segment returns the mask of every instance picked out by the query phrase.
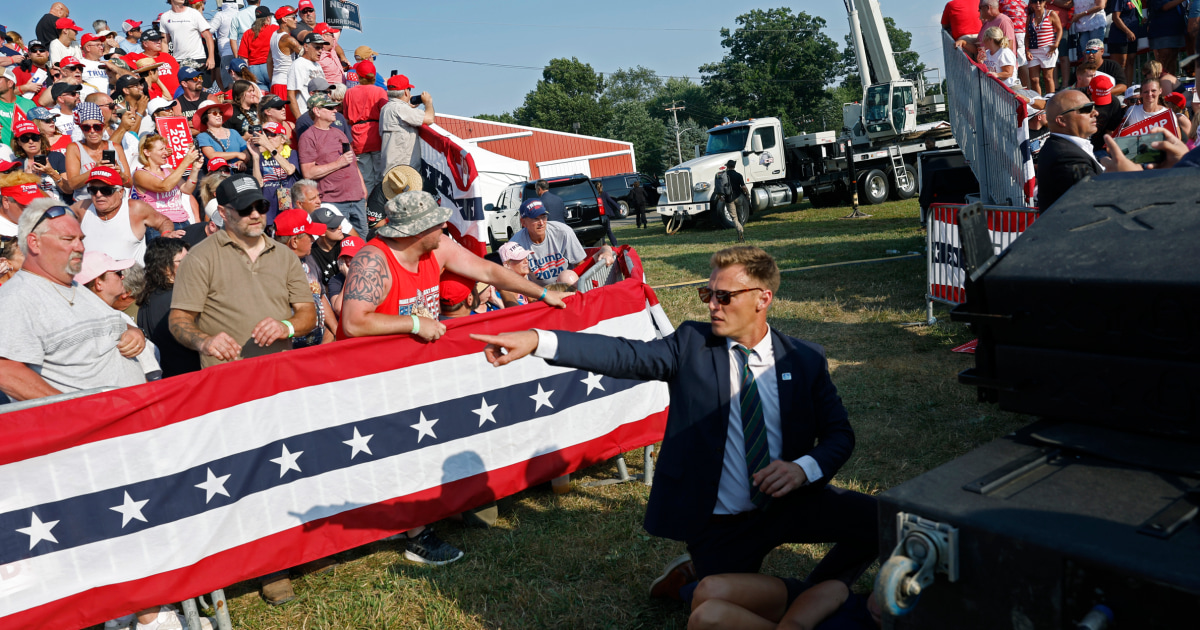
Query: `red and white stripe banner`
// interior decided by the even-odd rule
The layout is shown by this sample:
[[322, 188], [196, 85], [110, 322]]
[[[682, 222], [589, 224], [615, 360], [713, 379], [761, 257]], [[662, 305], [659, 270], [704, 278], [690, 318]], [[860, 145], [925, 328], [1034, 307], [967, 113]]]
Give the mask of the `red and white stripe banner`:
[[648, 341], [671, 330], [652, 290], [636, 278], [570, 297], [565, 311], [535, 304], [447, 322], [448, 331], [440, 340], [424, 345], [407, 336], [360, 339], [225, 364], [196, 373], [5, 415], [0, 431], [0, 587], [0, 627], [85, 627], [147, 606], [179, 600], [346, 550], [465, 510], [662, 439], [669, 399], [665, 384], [602, 377], [529, 359], [498, 369], [489, 365], [468, 333], [493, 333], [538, 327], [592, 332]]
[[[966, 274], [962, 260], [958, 229], [958, 211], [965, 206], [952, 204], [932, 204], [928, 223], [930, 252], [928, 275], [929, 297], [957, 304], [965, 302], [965, 280]], [[986, 209], [989, 229], [996, 254], [1002, 253], [1036, 218], [1037, 214], [1033, 211], [1001, 210]]]

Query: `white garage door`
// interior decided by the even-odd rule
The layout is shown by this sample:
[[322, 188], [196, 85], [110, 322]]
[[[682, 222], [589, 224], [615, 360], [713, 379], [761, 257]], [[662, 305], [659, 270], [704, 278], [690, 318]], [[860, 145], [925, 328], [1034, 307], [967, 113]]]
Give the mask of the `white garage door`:
[[537, 164], [541, 178], [546, 178], [578, 174], [583, 174], [591, 178], [590, 159], [586, 157], [578, 160], [562, 161], [555, 161], [552, 163], [541, 163]]

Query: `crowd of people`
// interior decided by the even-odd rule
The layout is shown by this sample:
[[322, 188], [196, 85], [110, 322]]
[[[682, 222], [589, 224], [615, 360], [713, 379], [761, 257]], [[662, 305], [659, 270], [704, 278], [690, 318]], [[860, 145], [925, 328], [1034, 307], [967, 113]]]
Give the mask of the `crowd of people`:
[[[98, 388], [120, 388], [210, 368], [231, 361], [370, 335], [408, 334], [430, 343], [446, 332], [443, 320], [542, 301], [559, 308], [578, 277], [571, 269], [587, 256], [562, 217], [546, 217], [554, 193], [526, 199], [520, 213], [523, 228], [495, 262], [472, 253], [444, 233], [451, 212], [419, 187], [391, 195], [383, 185], [389, 171], [422, 167], [418, 128], [434, 123], [433, 99], [402, 74], [380, 75], [372, 48], [360, 45], [349, 59], [338, 43], [339, 30], [318, 22], [312, 0], [272, 9], [255, 0], [220, 0], [213, 19], [203, 17], [204, 0], [170, 0], [170, 9], [148, 21], [122, 19], [117, 33], [97, 19], [91, 33], [71, 19], [69, 6], [56, 1], [28, 35], [4, 28], [0, 55], [0, 315], [8, 322], [0, 343], [0, 404]], [[434, 565], [456, 562], [464, 553], [423, 525], [398, 536], [410, 561]], [[170, 608], [154, 606], [119, 621], [138, 630], [178, 629], [179, 617]], [[261, 590], [268, 603], [282, 603], [295, 597], [285, 572], [264, 577]], [[614, 264], [614, 251], [606, 245], [594, 254], [600, 264]]]
[[[1192, 67], [1200, 23], [1200, 3], [1187, 0], [1155, 0], [1145, 3], [1117, 0], [949, 0], [943, 10], [942, 26], [955, 40], [956, 46], [985, 66], [989, 75], [1006, 85], [1030, 106], [1029, 130], [1037, 148], [1038, 209], [1047, 209], [1078, 181], [1103, 172], [1200, 165], [1197, 134], [1200, 120], [1200, 99], [1193, 85], [1182, 77], [1186, 67]], [[1135, 66], [1138, 52], [1152, 51], [1153, 55], [1140, 69]], [[1152, 136], [1141, 149], [1136, 138]]]

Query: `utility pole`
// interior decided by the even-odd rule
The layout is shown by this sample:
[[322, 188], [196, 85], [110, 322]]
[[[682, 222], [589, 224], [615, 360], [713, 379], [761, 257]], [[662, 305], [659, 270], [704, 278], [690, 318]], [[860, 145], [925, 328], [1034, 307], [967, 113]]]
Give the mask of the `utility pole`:
[[677, 146], [677, 153], [678, 163], [683, 163], [680, 142], [680, 137], [681, 133], [677, 116], [677, 111], [686, 109], [684, 106], [676, 106], [676, 101], [672, 101], [672, 107], [663, 110], [672, 112], [674, 118], [675, 134]]

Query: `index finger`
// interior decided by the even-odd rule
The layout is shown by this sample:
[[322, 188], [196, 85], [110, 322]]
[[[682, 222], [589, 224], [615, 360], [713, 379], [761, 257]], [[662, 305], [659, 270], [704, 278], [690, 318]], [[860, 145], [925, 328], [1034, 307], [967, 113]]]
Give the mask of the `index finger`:
[[482, 342], [486, 344], [502, 345], [504, 337], [500, 335], [493, 335], [472, 333], [468, 336], [473, 340]]

